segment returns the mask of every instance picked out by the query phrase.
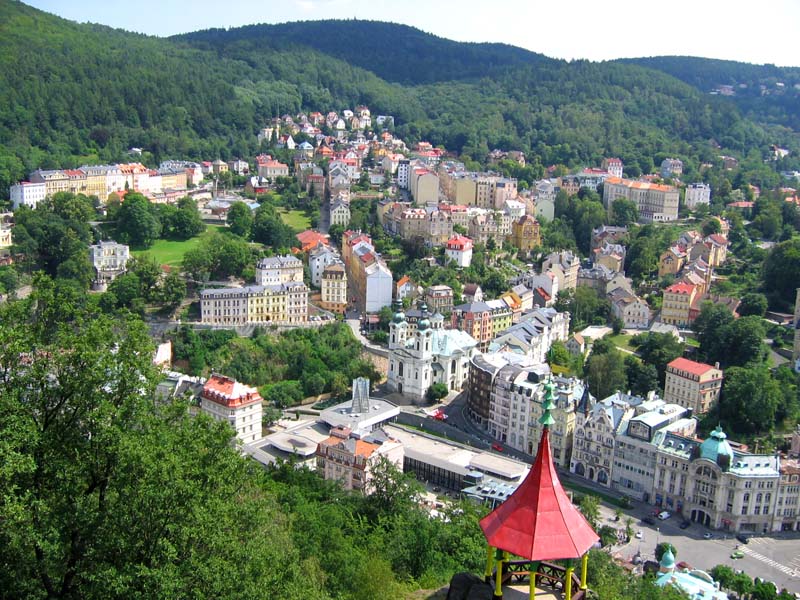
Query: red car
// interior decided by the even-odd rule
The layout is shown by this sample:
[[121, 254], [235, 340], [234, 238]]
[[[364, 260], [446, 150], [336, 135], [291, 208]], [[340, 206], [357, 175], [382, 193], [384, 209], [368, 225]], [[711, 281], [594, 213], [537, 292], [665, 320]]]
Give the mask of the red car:
[[492, 450], [494, 450], [498, 452], [503, 452], [503, 447], [499, 443], [495, 442], [491, 445]]

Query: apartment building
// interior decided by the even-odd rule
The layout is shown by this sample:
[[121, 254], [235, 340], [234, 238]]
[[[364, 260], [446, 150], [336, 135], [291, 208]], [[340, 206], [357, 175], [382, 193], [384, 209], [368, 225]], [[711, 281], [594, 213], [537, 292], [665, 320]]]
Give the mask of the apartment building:
[[102, 241], [97, 244], [89, 246], [89, 259], [95, 271], [95, 277], [93, 283], [94, 290], [104, 291], [111, 282], [118, 276], [125, 273], [127, 263], [130, 258], [129, 246], [123, 244], [119, 244], [113, 241]]
[[47, 185], [43, 182], [37, 182], [23, 181], [10, 187], [10, 198], [13, 210], [17, 210], [23, 206], [32, 209], [36, 209], [41, 202], [43, 202], [48, 194], [47, 189]]
[[288, 325], [300, 325], [308, 322], [308, 289], [303, 282], [292, 282], [273, 285], [257, 285], [235, 288], [206, 289], [201, 292], [201, 322], [215, 325], [234, 326], [270, 323]]
[[343, 262], [338, 262], [327, 266], [324, 270], [321, 279], [321, 296], [320, 305], [324, 309], [341, 314], [345, 313], [348, 302], [347, 276]]
[[225, 376], [213, 374], [204, 385], [200, 397], [200, 409], [215, 420], [228, 422], [236, 433], [236, 439], [244, 445], [262, 439], [262, 399], [256, 388], [245, 385]]
[[674, 221], [678, 218], [679, 196], [678, 190], [671, 186], [656, 184], [646, 182], [610, 177], [604, 182], [603, 195], [603, 202], [610, 215], [614, 200], [621, 198], [634, 201], [638, 209], [640, 221], [645, 223]]
[[690, 327], [691, 322], [690, 315], [690, 311], [697, 295], [698, 295], [696, 286], [685, 283], [676, 283], [664, 289], [660, 322], [680, 328]]
[[295, 282], [302, 282], [304, 270], [303, 264], [301, 260], [291, 255], [278, 256], [262, 258], [256, 265], [255, 276], [256, 284], [261, 286]]
[[719, 369], [719, 364], [710, 365], [679, 357], [669, 363], [666, 370], [665, 391], [665, 400], [692, 410], [694, 414], [705, 414], [715, 407], [720, 397], [723, 381], [723, 371]]

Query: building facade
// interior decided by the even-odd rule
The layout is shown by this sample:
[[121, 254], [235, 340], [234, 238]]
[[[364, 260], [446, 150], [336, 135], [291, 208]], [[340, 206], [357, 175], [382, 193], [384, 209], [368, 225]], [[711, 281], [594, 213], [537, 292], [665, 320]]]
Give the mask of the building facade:
[[250, 443], [262, 438], [262, 399], [256, 388], [244, 385], [230, 378], [219, 375], [212, 375], [203, 387], [200, 398], [200, 409], [215, 420], [229, 423], [236, 433], [236, 439], [243, 444]]
[[130, 259], [129, 247], [123, 244], [119, 244], [113, 241], [102, 241], [97, 244], [89, 246], [89, 255], [90, 261], [95, 271], [95, 276], [93, 284], [94, 289], [99, 290], [105, 290], [108, 285], [118, 276], [125, 273], [128, 260]]
[[665, 400], [674, 403], [692, 410], [694, 414], [704, 414], [715, 408], [720, 396], [723, 382], [723, 371], [719, 369], [718, 363], [714, 366], [679, 357], [669, 363], [666, 370], [665, 391]]
[[261, 258], [256, 265], [255, 274], [256, 284], [262, 286], [294, 282], [302, 282], [304, 270], [302, 260], [290, 255]]
[[347, 285], [347, 277], [343, 262], [334, 263], [326, 267], [321, 278], [321, 298], [320, 305], [324, 309], [341, 314], [345, 313], [347, 306], [348, 294]]
[[610, 215], [614, 199], [622, 198], [634, 201], [638, 209], [640, 221], [645, 223], [654, 222], [665, 222], [677, 220], [679, 204], [679, 193], [677, 189], [670, 186], [610, 177], [604, 182], [603, 201]]
[[281, 284], [261, 286], [256, 285], [237, 288], [206, 289], [201, 292], [201, 322], [214, 325], [235, 326], [270, 323], [284, 325], [301, 325], [308, 322], [308, 288], [302, 281]]
[[34, 209], [48, 196], [46, 183], [42, 182], [35, 182], [23, 181], [10, 187], [10, 198], [12, 205], [12, 209], [16, 210], [23, 206]]

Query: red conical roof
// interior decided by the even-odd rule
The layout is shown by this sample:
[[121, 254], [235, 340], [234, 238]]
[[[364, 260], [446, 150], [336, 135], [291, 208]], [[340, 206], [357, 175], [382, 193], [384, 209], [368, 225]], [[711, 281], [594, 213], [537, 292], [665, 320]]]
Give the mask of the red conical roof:
[[562, 487], [552, 460], [549, 439], [549, 427], [544, 427], [535, 462], [525, 480], [508, 499], [480, 521], [480, 525], [490, 546], [503, 550], [532, 561], [574, 558], [579, 558], [600, 539], [580, 511], [573, 505]]

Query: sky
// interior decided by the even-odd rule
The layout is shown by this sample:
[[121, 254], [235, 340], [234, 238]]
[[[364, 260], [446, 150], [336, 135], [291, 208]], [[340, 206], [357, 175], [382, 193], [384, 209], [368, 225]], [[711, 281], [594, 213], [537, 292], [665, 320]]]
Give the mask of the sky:
[[338, 18], [345, 19], [355, 18], [403, 23], [443, 37], [459, 41], [508, 43], [555, 58], [605, 60], [617, 58], [668, 55], [686, 55], [788, 66], [800, 66], [800, 44], [796, 35], [800, 24], [800, 0], [607, 0], [603, 2], [584, 0], [560, 0], [556, 2], [531, 0], [136, 0], [27, 0], [28, 4], [74, 21], [93, 22], [156, 36], [165, 36], [214, 27], [235, 27], [249, 24]]

